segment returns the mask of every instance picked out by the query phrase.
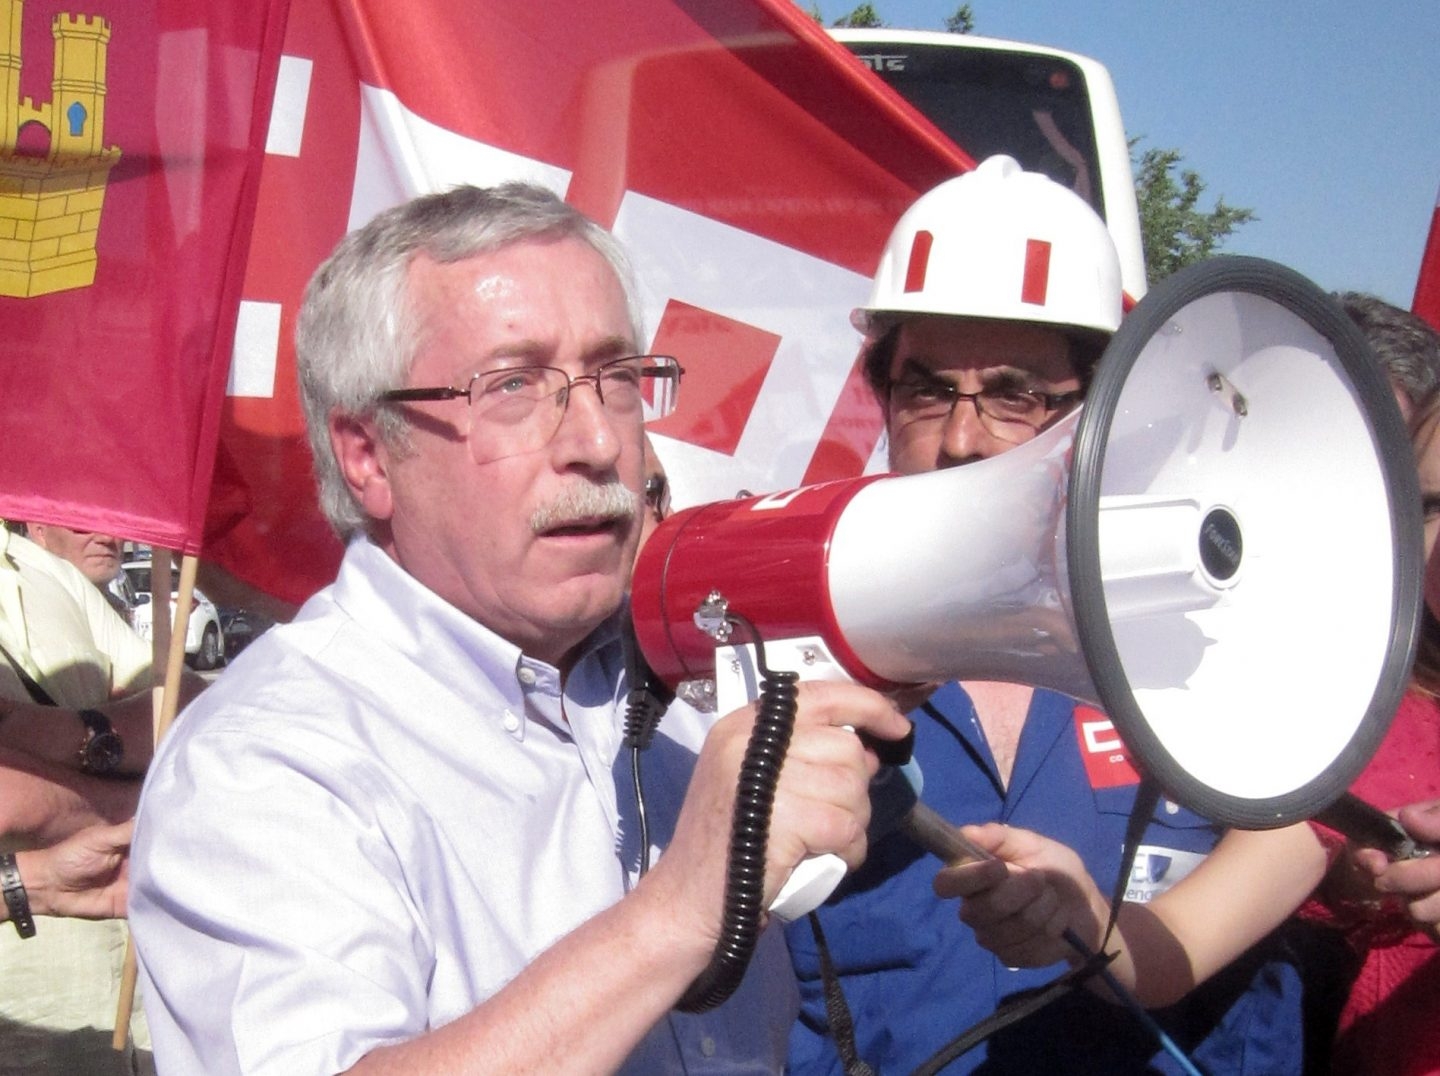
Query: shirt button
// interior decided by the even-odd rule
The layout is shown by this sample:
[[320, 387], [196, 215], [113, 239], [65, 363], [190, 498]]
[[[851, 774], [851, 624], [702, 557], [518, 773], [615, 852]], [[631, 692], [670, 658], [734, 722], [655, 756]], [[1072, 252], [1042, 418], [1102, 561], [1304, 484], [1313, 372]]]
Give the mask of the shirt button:
[[1167, 814], [1173, 815], [1178, 813], [1180, 809], [1178, 804], [1176, 802], [1167, 799], [1164, 803], [1164, 808]]
[[516, 732], [520, 727], [520, 719], [513, 713], [508, 710], [504, 712], [503, 719], [504, 728], [511, 733]]
[[518, 673], [518, 679], [523, 685], [532, 686], [536, 681], [536, 675], [532, 669], [527, 666], [520, 669]]
[[716, 1043], [713, 1037], [705, 1036], [701, 1040], [700, 1045], [701, 1053], [707, 1058], [715, 1056], [716, 1051]]

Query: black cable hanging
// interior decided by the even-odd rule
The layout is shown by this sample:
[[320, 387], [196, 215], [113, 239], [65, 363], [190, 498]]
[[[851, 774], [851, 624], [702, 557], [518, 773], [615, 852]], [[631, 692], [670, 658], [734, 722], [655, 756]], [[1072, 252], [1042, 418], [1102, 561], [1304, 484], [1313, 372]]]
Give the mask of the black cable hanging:
[[650, 842], [640, 760], [641, 752], [648, 748], [663, 717], [675, 695], [662, 680], [654, 674], [641, 654], [629, 624], [622, 634], [622, 647], [629, 683], [623, 729], [623, 743], [630, 751], [632, 782], [637, 812], [640, 859], [638, 876], [643, 877], [647, 873], [650, 863]]
[[764, 871], [772, 808], [780, 771], [792, 736], [797, 707], [798, 673], [768, 669], [763, 641], [751, 622], [731, 612], [726, 619], [747, 631], [755, 646], [757, 665], [761, 679], [756, 719], [741, 768], [729, 846], [729, 864], [720, 937], [709, 964], [682, 996], [675, 1008], [688, 1013], [706, 1012], [727, 1000], [739, 986], [758, 942], [763, 908]]

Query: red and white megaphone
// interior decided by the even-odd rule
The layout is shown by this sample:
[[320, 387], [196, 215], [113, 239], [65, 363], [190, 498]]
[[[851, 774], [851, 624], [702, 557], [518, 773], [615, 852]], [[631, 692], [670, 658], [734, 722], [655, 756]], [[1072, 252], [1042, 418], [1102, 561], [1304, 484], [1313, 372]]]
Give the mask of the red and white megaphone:
[[[1159, 285], [1128, 316], [1098, 365], [1083, 409], [1025, 445], [991, 461], [931, 474], [843, 481], [680, 511], [656, 530], [638, 560], [632, 595], [637, 641], [653, 669], [669, 683], [716, 676], [716, 642], [695, 624], [696, 612], [714, 592], [758, 629], [775, 666], [881, 685], [970, 679], [1014, 681], [1049, 687], [1098, 703], [1108, 712], [1139, 764], [1175, 799], [1222, 824], [1264, 829], [1312, 816], [1347, 788], [1378, 746], [1405, 688], [1413, 650], [1422, 572], [1419, 495], [1409, 444], [1387, 380], [1360, 334], [1330, 297], [1288, 269], [1256, 258], [1219, 258], [1185, 270]], [[749, 696], [753, 675], [733, 652], [725, 660]]]

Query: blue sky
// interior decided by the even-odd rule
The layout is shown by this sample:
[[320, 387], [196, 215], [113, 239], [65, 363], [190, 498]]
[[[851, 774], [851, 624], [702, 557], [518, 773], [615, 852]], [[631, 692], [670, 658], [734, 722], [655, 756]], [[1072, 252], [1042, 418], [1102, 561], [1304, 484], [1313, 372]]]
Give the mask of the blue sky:
[[[1440, 182], [1440, 5], [1431, 0], [1386, 0], [1374, 4], [1320, 0], [1221, 0], [1184, 4], [1139, 0], [971, 0], [978, 34], [1050, 45], [1089, 55], [1107, 66], [1115, 82], [1128, 134], [1143, 136], [1142, 146], [1175, 147], [1207, 183], [1205, 207], [1221, 194], [1229, 204], [1253, 208], [1260, 218], [1234, 234], [1223, 250], [1266, 257], [1291, 266], [1328, 290], [1367, 290], [1408, 309]], [[960, 0], [871, 0], [887, 26], [939, 30]], [[828, 24], [857, 5], [849, 0], [824, 0], [818, 5]]]

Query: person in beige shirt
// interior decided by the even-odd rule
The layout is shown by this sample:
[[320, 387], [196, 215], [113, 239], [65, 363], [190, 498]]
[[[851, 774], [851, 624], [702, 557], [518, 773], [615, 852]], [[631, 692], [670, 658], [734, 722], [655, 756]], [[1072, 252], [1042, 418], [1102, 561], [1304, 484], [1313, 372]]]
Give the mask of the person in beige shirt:
[[[36, 886], [35, 933], [27, 938], [6, 927], [0, 934], [0, 1073], [130, 1074], [150, 1071], [147, 1030], [139, 1013], [132, 1022], [132, 1048], [117, 1053], [110, 1045], [127, 933], [119, 918], [86, 920], [42, 914], [67, 908], [47, 901], [49, 866], [58, 855], [31, 855], [77, 833], [92, 832], [96, 822], [122, 823], [133, 814], [140, 773], [149, 758], [150, 648], [119, 616], [92, 582], [73, 565], [0, 527], [0, 707], [0, 766], [5, 767], [0, 805], [0, 852], [20, 856], [19, 873]], [[80, 772], [81, 749], [96, 733], [76, 711], [101, 707], [124, 739], [127, 757], [108, 777]], [[38, 705], [24, 679], [28, 676], [56, 705]], [[111, 855], [122, 858], [127, 838], [112, 846]], [[122, 897], [110, 912], [124, 914]]]

